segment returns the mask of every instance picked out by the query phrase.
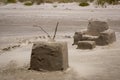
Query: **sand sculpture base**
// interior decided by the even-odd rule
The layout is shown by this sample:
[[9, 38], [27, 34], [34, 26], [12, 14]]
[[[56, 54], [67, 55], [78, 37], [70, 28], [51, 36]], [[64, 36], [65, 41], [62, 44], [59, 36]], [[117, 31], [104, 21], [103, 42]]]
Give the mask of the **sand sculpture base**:
[[38, 43], [34, 43], [32, 50], [31, 59], [30, 65], [30, 69], [40, 71], [55, 71], [66, 70], [68, 67], [68, 52], [67, 43], [65, 42], [36, 42]]
[[95, 41], [80, 41], [79, 40], [77, 49], [92, 49], [96, 47], [96, 45]]

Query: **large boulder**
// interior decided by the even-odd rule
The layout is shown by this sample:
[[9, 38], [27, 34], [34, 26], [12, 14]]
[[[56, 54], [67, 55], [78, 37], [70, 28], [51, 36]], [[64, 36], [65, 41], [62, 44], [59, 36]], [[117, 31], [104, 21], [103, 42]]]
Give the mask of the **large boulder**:
[[40, 71], [45, 71], [43, 70], [48, 71], [53, 71], [66, 70], [68, 67], [68, 54], [67, 43], [65, 42], [38, 42], [34, 43], [32, 50], [31, 59], [30, 65], [30, 69]]
[[108, 22], [100, 21], [89, 21], [88, 28], [87, 29], [87, 33], [88, 35], [99, 36], [100, 34], [100, 32], [102, 32], [108, 29], [109, 29], [109, 27], [107, 23]]
[[116, 36], [114, 31], [110, 29], [107, 30], [103, 32], [101, 32], [99, 37], [96, 41], [96, 44], [99, 45], [107, 45], [116, 41]]
[[78, 44], [77, 49], [92, 49], [96, 47], [96, 45], [95, 41], [79, 41]]

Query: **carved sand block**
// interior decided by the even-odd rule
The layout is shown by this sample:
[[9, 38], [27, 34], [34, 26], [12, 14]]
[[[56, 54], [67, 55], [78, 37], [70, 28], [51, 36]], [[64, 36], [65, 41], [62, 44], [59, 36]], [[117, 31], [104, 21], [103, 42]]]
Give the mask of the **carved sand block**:
[[77, 49], [92, 49], [96, 47], [96, 45], [95, 41], [80, 41], [79, 40]]
[[99, 45], [107, 45], [116, 41], [116, 36], [114, 31], [110, 29], [107, 30], [103, 32], [101, 32], [99, 37], [96, 41], [96, 44]]
[[82, 40], [83, 33], [81, 32], [75, 32], [73, 37], [74, 39], [73, 45], [77, 45], [79, 43], [77, 42]]
[[74, 39], [73, 45], [77, 45], [78, 43], [78, 41], [97, 41], [95, 40], [99, 37], [97, 36], [86, 35], [85, 33], [79, 32], [75, 32], [74, 36], [73, 40]]
[[97, 36], [98, 36], [101, 34], [99, 33], [109, 29], [109, 27], [107, 23], [108, 22], [102, 21], [90, 21], [88, 25], [87, 32], [88, 35]]
[[66, 70], [68, 67], [68, 52], [67, 43], [65, 42], [36, 42], [38, 43], [34, 43], [32, 50], [31, 59], [30, 65], [30, 69], [40, 71], [55, 71]]
[[98, 40], [98, 36], [85, 35], [83, 35], [82, 40], [83, 41], [96, 41], [97, 38]]

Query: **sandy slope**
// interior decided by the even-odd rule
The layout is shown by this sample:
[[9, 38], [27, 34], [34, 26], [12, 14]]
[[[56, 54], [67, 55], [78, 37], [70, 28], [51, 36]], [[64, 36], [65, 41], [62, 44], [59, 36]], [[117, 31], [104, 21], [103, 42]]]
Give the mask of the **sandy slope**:
[[[72, 3], [74, 4], [48, 4], [37, 6], [35, 5], [31, 7], [26, 7], [22, 5], [10, 4], [11, 5], [1, 6], [0, 7], [0, 48], [1, 48], [5, 47], [11, 44], [12, 46], [18, 44], [21, 46], [19, 47], [14, 48], [9, 51], [1, 51], [0, 54], [0, 80], [119, 80], [120, 78], [120, 62], [119, 64], [120, 58], [120, 14], [119, 16], [120, 12], [119, 6], [115, 7], [116, 6], [105, 8], [95, 8], [92, 6], [84, 8], [82, 8], [76, 5], [76, 3]], [[42, 72], [31, 71], [27, 70], [29, 66], [30, 57], [32, 45], [31, 41], [32, 42], [41, 40], [45, 40], [48, 38], [44, 39], [44, 35], [46, 38], [46, 35], [38, 28], [34, 26], [36, 25], [40, 25], [44, 27], [50, 34], [53, 34], [54, 28], [56, 24], [57, 21], [61, 22], [60, 23], [58, 31], [57, 40], [67, 41], [68, 43], [69, 55], [69, 66], [70, 66], [69, 70], [68, 70], [64, 72], [46, 72], [42, 73]], [[73, 40], [72, 38], [68, 38], [73, 35], [75, 31], [78, 31], [87, 27], [88, 20], [92, 18], [96, 19], [105, 20], [109, 22], [110, 28], [114, 29], [116, 32], [117, 38], [117, 42], [107, 46], [97, 46], [95, 49], [91, 50], [77, 50], [76, 47], [71, 45]], [[54, 9], [53, 5], [58, 5], [58, 7]]]

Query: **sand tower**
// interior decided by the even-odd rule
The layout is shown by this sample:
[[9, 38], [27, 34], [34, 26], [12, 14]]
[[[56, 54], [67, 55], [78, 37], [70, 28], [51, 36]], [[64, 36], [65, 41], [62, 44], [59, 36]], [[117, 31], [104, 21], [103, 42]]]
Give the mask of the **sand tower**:
[[[55, 37], [57, 30], [58, 24], [60, 23], [57, 23], [55, 31], [53, 38], [49, 38], [51, 39], [50, 41], [38, 42], [34, 43], [33, 45], [30, 64], [30, 69], [40, 71], [55, 71], [66, 70], [68, 67], [68, 53], [67, 42], [55, 41]], [[42, 28], [42, 31], [43, 29], [46, 34], [46, 31]]]

